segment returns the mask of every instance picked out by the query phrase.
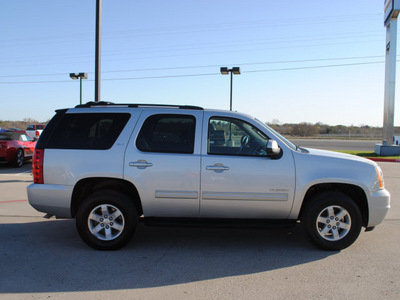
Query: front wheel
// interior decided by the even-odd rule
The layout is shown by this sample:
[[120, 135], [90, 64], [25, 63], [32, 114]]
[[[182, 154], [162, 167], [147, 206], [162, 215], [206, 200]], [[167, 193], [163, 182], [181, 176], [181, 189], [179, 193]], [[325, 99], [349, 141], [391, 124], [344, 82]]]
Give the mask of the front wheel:
[[138, 222], [138, 217], [134, 206], [131, 199], [124, 194], [116, 191], [107, 190], [105, 191], [99, 191], [91, 195], [84, 200], [79, 209], [76, 218], [76, 224], [78, 232], [83, 241], [93, 248], [100, 250], [115, 250], [120, 248], [127, 244], [133, 236]]
[[315, 195], [306, 205], [302, 220], [305, 229], [312, 242], [317, 246], [325, 250], [342, 250], [353, 244], [358, 237], [360, 233], [362, 225], [362, 220], [361, 213], [358, 207], [351, 198], [343, 193], [335, 191], [325, 192]]

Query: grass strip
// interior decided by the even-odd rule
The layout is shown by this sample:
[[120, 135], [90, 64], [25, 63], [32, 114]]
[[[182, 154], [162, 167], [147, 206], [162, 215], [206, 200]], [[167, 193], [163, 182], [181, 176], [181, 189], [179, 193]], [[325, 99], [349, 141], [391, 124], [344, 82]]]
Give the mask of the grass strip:
[[336, 152], [338, 152], [350, 154], [362, 157], [368, 158], [372, 158], [389, 159], [400, 159], [400, 156], [382, 156], [370, 151], [366, 151], [348, 150], [336, 150]]

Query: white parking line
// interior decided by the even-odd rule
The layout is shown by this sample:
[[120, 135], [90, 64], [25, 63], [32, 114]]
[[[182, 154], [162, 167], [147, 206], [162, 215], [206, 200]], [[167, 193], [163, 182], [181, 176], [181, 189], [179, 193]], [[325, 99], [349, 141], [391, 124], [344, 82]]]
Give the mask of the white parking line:
[[0, 175], [7, 176], [15, 176], [15, 177], [23, 175], [32, 175], [31, 171], [32, 172], [33, 171], [27, 170], [29, 171], [21, 172], [23, 173], [13, 174], [8, 173], [0, 174]]
[[17, 174], [13, 175], [16, 176], [27, 174], [32, 175], [32, 171], [30, 170]]

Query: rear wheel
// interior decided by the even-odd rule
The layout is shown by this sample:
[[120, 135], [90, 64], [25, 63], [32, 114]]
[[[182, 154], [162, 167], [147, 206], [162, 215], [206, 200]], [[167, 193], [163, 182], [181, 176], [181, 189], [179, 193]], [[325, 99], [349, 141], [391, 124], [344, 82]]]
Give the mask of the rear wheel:
[[138, 217], [134, 206], [131, 200], [125, 194], [115, 191], [107, 190], [105, 191], [99, 191], [87, 197], [81, 205], [76, 216], [76, 226], [81, 238], [90, 246], [99, 250], [115, 250], [120, 248], [127, 244], [134, 235], [138, 221]]
[[340, 192], [334, 191], [329, 192], [325, 192], [315, 195], [306, 205], [302, 220], [306, 232], [314, 244], [319, 247], [326, 250], [341, 250], [353, 244], [359, 235], [362, 227], [362, 220], [361, 213], [358, 207], [350, 197]]
[[24, 151], [22, 149], [18, 149], [16, 153], [16, 155], [13, 165], [16, 167], [22, 167], [22, 166], [24, 162]]

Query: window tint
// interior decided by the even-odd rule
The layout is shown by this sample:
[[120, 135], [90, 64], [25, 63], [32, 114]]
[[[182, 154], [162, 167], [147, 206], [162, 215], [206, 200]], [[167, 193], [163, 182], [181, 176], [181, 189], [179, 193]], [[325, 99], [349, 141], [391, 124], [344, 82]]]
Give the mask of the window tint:
[[208, 154], [225, 155], [256, 156], [267, 156], [266, 150], [266, 146], [269, 138], [257, 128], [250, 124], [242, 120], [238, 119], [222, 117], [212, 117], [209, 122], [208, 137], [207, 141], [208, 145]]
[[82, 114], [65, 114], [60, 121], [57, 127], [53, 132], [47, 144], [47, 148], [62, 149], [96, 149], [103, 150], [111, 148], [120, 134], [130, 117], [130, 114], [124, 113], [84, 113]]
[[20, 142], [21, 141], [28, 142], [32, 142], [33, 140], [30, 136], [23, 134], [22, 133], [19, 137]]
[[146, 119], [139, 133], [136, 143], [137, 148], [141, 151], [146, 152], [177, 153], [182, 153], [193, 154], [194, 150], [195, 124], [195, 117], [186, 115], [153, 115]]

